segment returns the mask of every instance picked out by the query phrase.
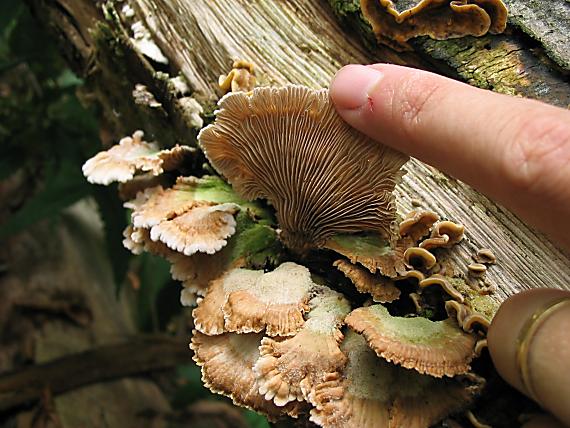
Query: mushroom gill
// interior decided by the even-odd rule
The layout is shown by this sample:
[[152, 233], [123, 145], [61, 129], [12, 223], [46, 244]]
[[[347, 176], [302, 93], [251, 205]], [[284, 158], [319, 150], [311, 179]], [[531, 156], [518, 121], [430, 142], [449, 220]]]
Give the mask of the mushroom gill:
[[395, 218], [394, 187], [403, 174], [400, 168], [409, 159], [405, 155], [379, 144], [355, 130], [343, 121], [332, 106], [327, 90], [315, 90], [301, 86], [291, 85], [279, 88], [269, 87], [256, 88], [252, 93], [230, 93], [220, 100], [215, 123], [200, 131], [199, 142], [211, 164], [233, 185], [237, 192], [247, 199], [265, 198], [274, 206], [284, 242], [289, 248], [301, 252], [314, 247], [322, 247], [329, 238], [335, 235], [367, 231], [377, 232], [389, 239]]
[[470, 35], [475, 36], [481, 36], [489, 32], [495, 34], [503, 32], [506, 27], [508, 11], [502, 0], [371, 0], [361, 0], [361, 7], [364, 18], [369, 21], [379, 42], [397, 48], [404, 49], [409, 48], [405, 42], [414, 37], [425, 35], [435, 39], [447, 39]]

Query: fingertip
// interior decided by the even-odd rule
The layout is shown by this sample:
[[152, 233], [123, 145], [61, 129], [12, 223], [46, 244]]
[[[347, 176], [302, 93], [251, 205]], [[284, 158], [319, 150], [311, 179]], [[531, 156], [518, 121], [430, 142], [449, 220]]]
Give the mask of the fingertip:
[[331, 99], [336, 108], [341, 112], [344, 110], [354, 110], [359, 108], [363, 105], [368, 102], [370, 92], [378, 85], [383, 76], [382, 72], [376, 69], [362, 65], [347, 65], [340, 69], [333, 78], [329, 91]]

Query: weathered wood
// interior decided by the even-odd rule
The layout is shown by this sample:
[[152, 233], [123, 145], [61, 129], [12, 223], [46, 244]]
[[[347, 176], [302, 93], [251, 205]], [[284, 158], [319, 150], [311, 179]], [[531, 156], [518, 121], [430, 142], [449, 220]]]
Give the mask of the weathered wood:
[[566, 0], [550, 0], [546, 1], [534, 0], [504, 0], [508, 6], [510, 11], [509, 22], [523, 30], [526, 33], [540, 42], [548, 54], [561, 66], [570, 71], [570, 1]]
[[[240, 58], [255, 62], [262, 83], [279, 85], [291, 82], [314, 87], [326, 87], [337, 70], [344, 64], [389, 61], [403, 62], [428, 68], [434, 64], [432, 56], [447, 64], [447, 71], [481, 87], [491, 87], [497, 91], [540, 98], [558, 105], [570, 105], [570, 89], [562, 76], [544, 64], [516, 39], [509, 36], [464, 39], [442, 42], [423, 40], [416, 43], [419, 51], [428, 59], [424, 63], [412, 54], [397, 54], [383, 48], [368, 50], [357, 37], [342, 31], [334, 19], [327, 0], [132, 0], [128, 3], [138, 14], [133, 18], [123, 18], [124, 28], [128, 29], [134, 20], [144, 20], [169, 63], [172, 75], [180, 71], [189, 83], [195, 97], [207, 106], [220, 95], [217, 86], [218, 75], [228, 71], [233, 59]], [[543, 287], [570, 288], [570, 261], [540, 234], [532, 230], [510, 213], [467, 186], [448, 177], [416, 160], [412, 160], [407, 166], [408, 173], [398, 189], [400, 211], [409, 210], [412, 197], [424, 201], [424, 206], [434, 210], [444, 217], [466, 224], [468, 240], [454, 251], [454, 258], [462, 267], [467, 265], [474, 250], [480, 247], [491, 247], [496, 253], [500, 262], [489, 270], [488, 278], [498, 286], [500, 299], [526, 288]], [[168, 104], [170, 99], [155, 93], [159, 101]], [[337, 5], [345, 0], [334, 0]], [[137, 80], [131, 79], [133, 87]], [[113, 26], [115, 32], [122, 31]]]

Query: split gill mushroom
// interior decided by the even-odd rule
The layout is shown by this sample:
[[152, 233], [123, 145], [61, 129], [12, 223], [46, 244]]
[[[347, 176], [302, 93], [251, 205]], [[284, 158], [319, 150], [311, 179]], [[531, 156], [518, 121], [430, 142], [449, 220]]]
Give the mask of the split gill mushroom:
[[327, 90], [315, 90], [302, 86], [291, 85], [280, 88], [272, 87], [255, 88], [251, 93], [238, 92], [226, 95], [220, 100], [215, 122], [202, 130], [198, 137], [202, 149], [214, 168], [227, 179], [241, 196], [248, 200], [264, 198], [274, 207], [284, 244], [296, 253], [304, 253], [309, 249], [323, 247], [328, 238], [340, 234], [347, 234], [365, 231], [374, 232], [388, 239], [392, 238], [395, 219], [394, 187], [403, 174], [400, 168], [409, 159], [405, 155], [380, 144], [355, 130], [343, 121], [332, 106]]

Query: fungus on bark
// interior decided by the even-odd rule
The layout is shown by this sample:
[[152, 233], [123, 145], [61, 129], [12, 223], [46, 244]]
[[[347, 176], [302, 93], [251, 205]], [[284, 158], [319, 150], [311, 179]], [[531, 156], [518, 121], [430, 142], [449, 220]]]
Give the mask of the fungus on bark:
[[404, 263], [409, 267], [414, 269], [427, 270], [431, 269], [435, 265], [437, 261], [435, 256], [425, 249], [418, 247], [412, 247], [407, 249], [404, 253]]
[[341, 371], [346, 362], [346, 358], [340, 349], [340, 344], [344, 336], [340, 330], [344, 319], [350, 310], [350, 304], [341, 294], [324, 287], [317, 287], [315, 296], [310, 301], [310, 310], [303, 328], [293, 337], [285, 339], [271, 338], [266, 337], [262, 339], [260, 349], [260, 358], [254, 366], [254, 371], [257, 375], [261, 393], [269, 400], [273, 400], [276, 405], [282, 406], [291, 401], [298, 400], [306, 400], [315, 386], [323, 382], [327, 373]]
[[496, 257], [492, 251], [493, 250], [491, 250], [487, 248], [482, 248], [477, 251], [477, 252], [473, 257], [473, 258], [477, 263], [484, 264], [495, 264], [496, 262]]
[[435, 322], [421, 317], [411, 318], [393, 317], [383, 305], [375, 305], [367, 307], [359, 308], [351, 312], [345, 322], [354, 330], [363, 335], [370, 346], [379, 356], [389, 361], [407, 368], [414, 369], [421, 373], [436, 377], [449, 376], [465, 373], [469, 370], [469, 363], [473, 359], [475, 341], [474, 337], [461, 331], [452, 321], [448, 320]]
[[205, 386], [213, 392], [225, 395], [231, 398], [235, 404], [249, 408], [264, 414], [271, 420], [276, 420], [282, 415], [287, 414], [296, 418], [303, 406], [296, 402], [283, 407], [278, 407], [272, 402], [267, 400], [258, 392], [259, 386], [252, 368], [259, 357], [259, 349], [261, 335], [255, 334], [243, 334], [227, 333], [217, 336], [207, 336], [198, 332], [194, 332], [190, 346], [194, 353], [193, 358], [202, 369], [202, 380]]
[[401, 236], [409, 236], [414, 240], [418, 240], [427, 234], [432, 226], [440, 217], [435, 213], [430, 211], [417, 211], [415, 210], [408, 213], [403, 221], [399, 225], [399, 232]]
[[408, 160], [407, 156], [380, 144], [355, 130], [343, 121], [334, 109], [327, 90], [315, 90], [301, 86], [291, 85], [279, 88], [265, 87], [257, 88], [249, 95], [242, 92], [228, 94], [220, 100], [215, 123], [203, 129], [199, 135], [199, 142], [211, 164], [233, 185], [237, 192], [247, 199], [265, 198], [274, 206], [283, 242], [290, 248], [300, 252], [324, 245], [333, 235], [370, 231], [378, 233], [390, 240], [392, 226], [395, 219], [394, 188], [402, 174], [400, 168]]
[[464, 236], [464, 226], [448, 221], [443, 221], [437, 223], [432, 230], [430, 237], [421, 243], [420, 247], [428, 250], [440, 247], [445, 248], [450, 248], [461, 241]]
[[342, 373], [329, 373], [325, 382], [317, 386], [309, 399], [315, 407], [311, 412], [310, 420], [320, 426], [330, 428], [425, 428], [439, 422], [443, 417], [468, 405], [477, 389], [451, 380], [433, 378], [389, 363], [379, 358], [367, 345], [363, 337], [349, 330], [341, 346], [348, 358], [347, 366]]
[[175, 169], [182, 165], [187, 158], [195, 153], [196, 149], [186, 146], [176, 146], [172, 149], [161, 150], [155, 142], [150, 143], [143, 140], [144, 132], [139, 130], [134, 132], [133, 136], [121, 139], [119, 143], [108, 150], [100, 152], [85, 162], [82, 169], [85, 176], [90, 183], [107, 185], [113, 182], [124, 183], [134, 178], [135, 174], [139, 172], [149, 172], [155, 176], [167, 171]]
[[360, 293], [370, 293], [374, 302], [385, 303], [393, 302], [399, 298], [401, 293], [399, 289], [395, 286], [394, 281], [371, 273], [365, 269], [346, 260], [341, 259], [334, 262], [334, 266], [342, 272], [346, 277], [350, 279]]
[[503, 32], [506, 27], [508, 10], [501, 0], [399, 0], [361, 0], [361, 7], [364, 18], [370, 23], [379, 42], [400, 49], [411, 49], [405, 42], [414, 37], [425, 35], [435, 39], [447, 39], [470, 35], [475, 36], [481, 36], [489, 32], [495, 34]]
[[241, 60], [235, 60], [232, 65], [232, 70], [226, 75], [220, 75], [218, 81], [220, 89], [225, 93], [229, 91], [234, 92], [240, 92], [238, 91], [248, 92], [254, 89], [256, 82], [255, 72], [253, 64], [247, 61]]
[[438, 285], [451, 297], [461, 303], [463, 303], [465, 299], [462, 293], [453, 286], [449, 281], [447, 277], [437, 274], [429, 277], [419, 282], [420, 287], [423, 288], [431, 286]]
[[214, 335], [229, 331], [241, 333], [258, 332], [265, 330], [268, 336], [286, 336], [295, 334], [304, 324], [303, 314], [308, 310], [309, 291], [313, 284], [308, 268], [289, 262], [281, 265], [270, 273], [245, 269], [233, 269], [218, 279], [211, 282], [204, 298], [198, 300], [198, 306], [193, 312], [196, 329], [205, 334]]

